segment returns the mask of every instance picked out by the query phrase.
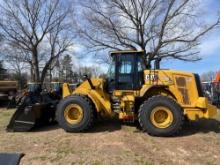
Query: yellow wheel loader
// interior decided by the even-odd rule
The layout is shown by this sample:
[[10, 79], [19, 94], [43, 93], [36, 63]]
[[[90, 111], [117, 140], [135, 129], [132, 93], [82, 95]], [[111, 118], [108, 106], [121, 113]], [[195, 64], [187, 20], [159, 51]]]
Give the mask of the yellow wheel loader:
[[108, 78], [104, 79], [92, 79], [88, 78], [77, 87], [74, 91], [70, 91], [68, 83], [63, 84], [63, 98], [58, 104], [56, 112], [56, 119], [61, 127], [68, 132], [78, 132], [87, 130], [91, 127], [97, 115], [110, 116], [117, 114], [119, 119], [125, 121], [133, 122], [138, 120], [143, 131], [145, 131], [151, 135], [156, 136], [170, 136], [176, 134], [181, 128], [186, 117], [189, 121], [194, 121], [201, 118], [209, 119], [216, 114], [216, 107], [209, 104], [207, 98], [204, 97], [199, 76], [196, 74], [173, 70], [154, 68], [156, 69], [145, 69], [143, 59], [143, 51], [120, 51], [111, 53], [112, 61], [108, 74]]

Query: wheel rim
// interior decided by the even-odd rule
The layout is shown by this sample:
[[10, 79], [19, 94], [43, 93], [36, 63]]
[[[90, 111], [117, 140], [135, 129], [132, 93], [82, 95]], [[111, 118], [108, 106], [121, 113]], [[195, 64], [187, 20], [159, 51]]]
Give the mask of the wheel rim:
[[72, 124], [77, 124], [81, 122], [83, 118], [83, 111], [81, 107], [79, 105], [75, 104], [71, 104], [67, 106], [64, 111], [64, 115], [65, 119], [69, 124], [74, 125]]
[[150, 117], [151, 122], [155, 127], [160, 128], [166, 128], [170, 126], [172, 124], [173, 120], [173, 114], [170, 110], [170, 109], [166, 107], [160, 106], [161, 107], [157, 107], [152, 110]]

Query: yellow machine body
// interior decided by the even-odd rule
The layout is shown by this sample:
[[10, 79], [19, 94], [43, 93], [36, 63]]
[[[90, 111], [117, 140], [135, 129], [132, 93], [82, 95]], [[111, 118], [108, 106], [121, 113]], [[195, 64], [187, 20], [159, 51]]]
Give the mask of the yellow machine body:
[[78, 94], [87, 96], [93, 103], [97, 112], [101, 114], [112, 116], [114, 114], [113, 112], [111, 100], [112, 97], [119, 99], [120, 106], [119, 119], [125, 120], [128, 119], [136, 119], [137, 115], [134, 110], [138, 108], [136, 102], [137, 99], [146, 100], [150, 97], [160, 95], [169, 97], [176, 101], [176, 102], [181, 108], [184, 112], [184, 115], [190, 120], [195, 120], [201, 118], [205, 118], [207, 119], [213, 117], [217, 112], [217, 108], [214, 106], [209, 104], [207, 98], [203, 97], [199, 90], [195, 75], [191, 73], [184, 72], [172, 70], [145, 70], [143, 75], [144, 77], [144, 83], [140, 90], [114, 90], [112, 94], [107, 93], [105, 89], [105, 83], [106, 83], [104, 79], [90, 79], [94, 87], [93, 90], [88, 80], [87, 80], [80, 84], [74, 91], [70, 91], [67, 83], [63, 83], [63, 98], [73, 94]]

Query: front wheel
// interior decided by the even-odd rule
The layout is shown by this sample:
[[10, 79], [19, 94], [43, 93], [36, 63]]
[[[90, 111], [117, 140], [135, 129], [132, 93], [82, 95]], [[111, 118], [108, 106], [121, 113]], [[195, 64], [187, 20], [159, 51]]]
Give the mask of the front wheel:
[[153, 97], [144, 102], [140, 107], [138, 116], [139, 122], [143, 130], [154, 136], [171, 136], [175, 134], [181, 129], [183, 122], [184, 119], [183, 112], [180, 106], [172, 99], [168, 97], [164, 96], [153, 96]]
[[92, 126], [94, 117], [93, 108], [90, 101], [85, 97], [80, 95], [74, 95], [63, 99], [63, 100], [58, 104], [56, 112], [56, 119], [61, 127], [66, 131], [69, 132], [77, 132], [84, 131], [88, 129]]

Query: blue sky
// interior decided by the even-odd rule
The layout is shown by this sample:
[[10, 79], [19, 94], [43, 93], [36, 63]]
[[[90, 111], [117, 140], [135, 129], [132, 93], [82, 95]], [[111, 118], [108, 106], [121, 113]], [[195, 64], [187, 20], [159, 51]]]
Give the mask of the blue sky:
[[[202, 60], [195, 62], [187, 62], [175, 60], [166, 60], [162, 61], [161, 66], [162, 64], [162, 68], [167, 68], [192, 72], [201, 74], [208, 71], [215, 71], [220, 70], [220, 28], [218, 29], [213, 31], [206, 36], [201, 40], [201, 44], [199, 48], [200, 52], [200, 56]], [[218, 10], [220, 14], [220, 0], [200, 0], [201, 4], [202, 2], [202, 7], [207, 14], [205, 16], [206, 21], [211, 22], [215, 21], [217, 17], [217, 12]], [[96, 60], [98, 60], [96, 58], [89, 56], [86, 57], [88, 58], [79, 61], [80, 64], [86, 66], [92, 66], [94, 65], [99, 66], [99, 65]], [[106, 71], [108, 66], [104, 65], [101, 67], [105, 69], [103, 70]]]
[[[201, 40], [200, 53], [200, 57], [202, 57], [202, 60], [195, 62], [186, 62], [180, 61], [174, 60], [176, 61], [170, 60], [166, 60], [162, 62], [162, 67], [167, 68], [182, 70], [193, 72], [201, 74], [208, 71], [215, 71], [220, 70], [220, 28], [216, 30], [215, 30], [209, 34]], [[216, 12], [219, 11], [220, 13], [220, 1], [218, 0], [200, 0], [203, 4], [204, 10], [206, 10], [209, 14], [206, 15], [206, 20], [212, 22], [216, 17]]]
[[195, 62], [187, 62], [176, 60], [166, 60], [162, 61], [162, 67], [164, 68], [168, 68], [172, 69], [181, 70], [198, 73], [201, 74], [210, 71], [216, 71], [220, 70], [220, 29], [219, 29], [217, 30], [216, 30], [211, 33], [201, 41], [200, 49], [200, 53], [199, 55], [202, 59], [202, 60]]

